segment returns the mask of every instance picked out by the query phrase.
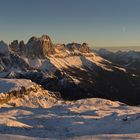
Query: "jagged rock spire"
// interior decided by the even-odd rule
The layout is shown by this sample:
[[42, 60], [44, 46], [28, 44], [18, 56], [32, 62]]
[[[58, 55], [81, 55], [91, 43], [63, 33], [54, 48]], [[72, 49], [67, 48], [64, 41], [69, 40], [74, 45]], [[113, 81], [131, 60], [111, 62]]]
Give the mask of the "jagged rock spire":
[[9, 51], [8, 45], [2, 40], [1, 42], [0, 40], [0, 55], [8, 55]]

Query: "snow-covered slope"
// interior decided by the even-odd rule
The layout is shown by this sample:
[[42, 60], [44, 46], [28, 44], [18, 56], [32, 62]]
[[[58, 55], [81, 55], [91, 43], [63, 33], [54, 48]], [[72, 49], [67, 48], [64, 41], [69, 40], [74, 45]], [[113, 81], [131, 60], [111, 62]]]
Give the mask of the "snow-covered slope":
[[13, 72], [22, 71], [40, 70], [43, 71], [55, 71], [59, 69], [71, 67], [75, 67], [79, 68], [83, 67], [83, 65], [91, 69], [93, 65], [96, 66], [96, 65], [108, 71], [113, 71], [114, 68], [119, 70], [126, 71], [125, 69], [114, 66], [108, 61], [102, 58], [91, 52], [90, 48], [89, 48], [88, 44], [84, 43], [83, 44], [73, 43], [65, 45], [63, 44], [53, 44], [49, 36], [45, 35], [42, 35], [44, 36], [38, 38], [36, 37], [31, 37], [27, 43], [26, 45], [22, 40], [19, 44], [17, 40], [12, 42], [9, 46], [9, 50], [7, 45], [3, 42], [1, 42], [1, 48], [0, 53], [3, 53], [3, 51], [7, 51], [10, 55], [6, 57], [1, 56], [0, 58], [1, 62], [0, 65], [3, 69], [3, 71], [1, 71], [1, 73], [6, 71], [7, 73], [13, 71]]
[[[21, 79], [23, 80], [15, 79], [1, 79], [0, 84], [0, 88], [2, 92], [6, 92], [4, 94], [0, 93], [0, 139], [6, 140], [11, 139], [31, 139], [35, 140], [46, 139], [92, 139], [135, 139], [140, 139], [140, 129], [139, 125], [140, 121], [140, 107], [129, 106], [119, 102], [115, 102], [108, 100], [96, 98], [78, 100], [76, 101], [65, 101], [56, 99], [53, 94], [34, 83], [29, 80]], [[6, 99], [11, 93], [13, 96], [5, 102], [1, 102], [2, 99]], [[25, 88], [25, 90], [21, 92], [20, 91], [21, 86]], [[13, 93], [18, 93], [18, 96]]]
[[[139, 125], [140, 121], [140, 107], [131, 107], [124, 104], [117, 102], [113, 102], [108, 100], [95, 98], [93, 99], [85, 99], [72, 102], [64, 101], [66, 102], [54, 102], [52, 106], [48, 108], [48, 106], [40, 107], [28, 105], [15, 107], [10, 106], [7, 108], [4, 107], [0, 109], [0, 134], [1, 132], [0, 138], [7, 138], [10, 133], [14, 139], [14, 137], [27, 139], [33, 137], [53, 139], [95, 139], [93, 138], [102, 139], [109, 139], [114, 138], [119, 139], [125, 138], [129, 139], [136, 138], [140, 138], [140, 129]], [[27, 137], [20, 137], [25, 136]]]
[[36, 84], [30, 81], [32, 80], [20, 79], [8, 79], [0, 78], [0, 93], [4, 93], [13, 91], [18, 90], [22, 87], [30, 88], [31, 87], [35, 85]]
[[38, 107], [42, 107], [46, 108], [51, 106], [55, 102], [57, 102], [57, 99], [55, 98], [55, 94], [44, 89], [40, 86], [32, 82], [30, 81], [32, 80], [20, 79], [0, 79], [0, 107], [5, 106], [15, 106]]

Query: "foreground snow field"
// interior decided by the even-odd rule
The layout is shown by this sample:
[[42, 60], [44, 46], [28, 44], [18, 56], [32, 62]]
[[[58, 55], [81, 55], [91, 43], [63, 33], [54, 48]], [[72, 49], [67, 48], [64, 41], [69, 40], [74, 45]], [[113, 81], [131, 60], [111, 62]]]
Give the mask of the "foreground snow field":
[[135, 107], [127, 106], [123, 104], [118, 102], [113, 102], [108, 100], [93, 98], [95, 99], [85, 99], [74, 102], [60, 102], [54, 103], [52, 107], [48, 107], [46, 108], [34, 106], [34, 108], [29, 106], [30, 107], [22, 106], [15, 107], [9, 106], [1, 106], [0, 113], [0, 139], [30, 139], [38, 139], [42, 138], [55, 139], [92, 139], [90, 138], [99, 139], [136, 139], [140, 138], [140, 107]]
[[[32, 89], [28, 91], [28, 94], [24, 94], [21, 96], [11, 96], [10, 100], [4, 103], [0, 103], [0, 139], [5, 140], [17, 139], [22, 140], [31, 140], [54, 139], [78, 139], [82, 140], [89, 139], [140, 139], [140, 107], [128, 106], [124, 104], [119, 102], [115, 102], [108, 100], [96, 98], [78, 100], [76, 101], [67, 101], [59, 100], [50, 95], [48, 91], [43, 89], [39, 86], [29, 80], [21, 79], [22, 80], [12, 79], [0, 79], [0, 86], [1, 92], [8, 91], [16, 91], [20, 90], [20, 86], [25, 87], [25, 89], [32, 87]], [[6, 98], [8, 93], [1, 93], [0, 98]], [[20, 95], [20, 91], [18, 94]]]

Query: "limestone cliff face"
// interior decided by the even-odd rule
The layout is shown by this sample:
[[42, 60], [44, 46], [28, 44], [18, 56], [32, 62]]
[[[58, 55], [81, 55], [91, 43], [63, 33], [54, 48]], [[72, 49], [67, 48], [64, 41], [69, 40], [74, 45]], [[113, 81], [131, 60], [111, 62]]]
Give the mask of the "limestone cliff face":
[[27, 55], [29, 57], [35, 58], [36, 57], [43, 58], [47, 57], [51, 55], [63, 55], [59, 53], [61, 53], [65, 54], [66, 57], [68, 53], [69, 54], [73, 54], [73, 52], [80, 53], [90, 53], [91, 51], [87, 43], [80, 44], [76, 43], [66, 44], [68, 45], [62, 44], [53, 44], [50, 37], [48, 35], [44, 35], [38, 38], [39, 37], [31, 37], [27, 43], [26, 45]]
[[22, 55], [26, 56], [26, 52], [27, 54], [26, 50], [27, 52], [26, 47], [26, 45], [25, 47], [24, 41], [17, 42], [19, 41], [17, 40], [13, 40], [15, 41], [11, 42], [10, 46], [9, 44], [10, 51], [11, 51], [15, 54], [19, 55], [23, 56]]
[[24, 42], [25, 41], [21, 41], [15, 40], [8, 45], [2, 41], [0, 43], [0, 71], [8, 71], [8, 72], [14, 69], [16, 71], [20, 70], [25, 71], [32, 69], [36, 69], [40, 67], [44, 69], [48, 69], [45, 64], [47, 64], [48, 65], [50, 57], [50, 56], [56, 58], [63, 58], [75, 55], [75, 56], [80, 55], [84, 55], [87, 53], [91, 54], [90, 53], [90, 50], [87, 44], [86, 43], [80, 44], [76, 43], [72, 43], [67, 45], [63, 44], [53, 44], [50, 37], [48, 35], [44, 35], [40, 37], [31, 37], [27, 43], [26, 45]]
[[11, 43], [9, 46], [10, 50], [15, 53], [18, 54], [19, 52], [19, 45], [18, 40], [15, 40], [12, 42]]
[[7, 44], [3, 41], [0, 41], [0, 72], [2, 72], [5, 68], [6, 63], [8, 65], [6, 60], [7, 58], [8, 56], [9, 58], [9, 48]]
[[49, 55], [56, 53], [55, 52], [52, 42], [49, 36], [45, 35], [43, 35], [43, 36], [39, 38], [35, 37], [30, 38], [26, 46], [27, 48], [27, 53], [29, 57], [34, 57], [32, 58], [37, 57], [41, 58], [44, 57], [45, 57]]
[[64, 44], [53, 44], [50, 37], [48, 35], [44, 35], [40, 37], [31, 37], [27, 43], [25, 45], [23, 41], [18, 42], [18, 40], [14, 40], [9, 46], [10, 50], [11, 51], [20, 56], [25, 56], [29, 58], [45, 58], [55, 54], [57, 56], [62, 55], [66, 56], [70, 54], [77, 53], [89, 53], [91, 52], [89, 47], [87, 43], [80, 44], [76, 43], [71, 43], [66, 45]]
[[26, 45], [27, 51], [27, 55], [28, 57], [32, 57], [39, 56], [39, 51], [41, 50], [38, 50], [39, 48], [37, 44], [37, 39], [38, 41], [37, 37], [31, 37], [27, 43]]
[[19, 44], [20, 55], [26, 56], [27, 55], [27, 51], [26, 46], [24, 42], [25, 41], [20, 41]]
[[49, 36], [45, 35], [43, 35], [39, 40], [39, 41], [41, 44], [41, 48], [43, 52], [43, 54], [44, 56], [48, 55], [55, 54], [55, 50], [51, 40]]
[[0, 56], [5, 56], [9, 54], [9, 48], [7, 44], [3, 41], [0, 41]]

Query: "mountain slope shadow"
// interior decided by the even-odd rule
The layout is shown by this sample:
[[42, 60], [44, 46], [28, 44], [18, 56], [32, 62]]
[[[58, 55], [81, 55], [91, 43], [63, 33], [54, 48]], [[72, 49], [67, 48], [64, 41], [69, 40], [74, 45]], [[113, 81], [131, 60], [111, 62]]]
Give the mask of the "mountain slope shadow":
[[[40, 71], [36, 72], [28, 72], [23, 74], [19, 74], [17, 78], [26, 78], [31, 80], [41, 85], [46, 89], [54, 92], [59, 96], [60, 96], [65, 100], [75, 100], [85, 98], [90, 98], [94, 97], [105, 98], [107, 99], [120, 101], [126, 103], [130, 105], [136, 105], [140, 104], [140, 99], [139, 101], [140, 95], [140, 77], [134, 77], [131, 72], [125, 72], [116, 68], [117, 65], [112, 64], [105, 62], [99, 62], [109, 68], [113, 70], [112, 71], [108, 71], [99, 66], [95, 63], [91, 61], [84, 56], [79, 56], [81, 60], [82, 64], [81, 68], [69, 66], [67, 66], [67, 68], [58, 69], [48, 58], [47, 62], [52, 68], [56, 68], [54, 72], [47, 70], [47, 65], [46, 67], [46, 71], [44, 72]], [[44, 67], [46, 66], [41, 66]]]
[[[81, 60], [83, 63], [82, 65], [85, 70], [82, 70], [77, 68], [72, 67], [68, 69], [64, 69], [65, 72], [79, 80], [80, 82], [78, 85], [81, 91], [79, 95], [75, 92], [80, 100], [81, 98], [98, 97], [105, 98], [107, 99], [120, 101], [126, 103], [130, 105], [139, 105], [140, 103], [140, 99], [139, 101], [140, 95], [140, 77], [134, 77], [130, 74], [132, 73], [125, 72], [118, 69], [112, 64], [107, 65], [114, 71], [108, 71], [98, 66], [83, 56], [80, 56]], [[85, 63], [91, 64], [90, 68], [85, 65]]]

